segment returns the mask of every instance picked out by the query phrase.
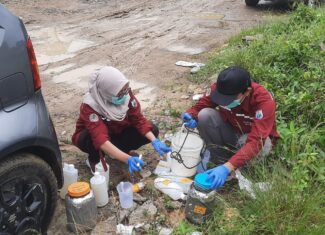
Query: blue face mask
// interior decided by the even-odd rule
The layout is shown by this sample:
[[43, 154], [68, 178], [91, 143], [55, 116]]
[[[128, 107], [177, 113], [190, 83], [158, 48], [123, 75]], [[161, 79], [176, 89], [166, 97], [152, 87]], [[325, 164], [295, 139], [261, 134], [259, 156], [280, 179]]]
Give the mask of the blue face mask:
[[111, 102], [115, 105], [121, 105], [125, 103], [126, 99], [130, 98], [129, 97], [129, 95], [127, 94], [121, 97], [112, 97], [112, 101]]

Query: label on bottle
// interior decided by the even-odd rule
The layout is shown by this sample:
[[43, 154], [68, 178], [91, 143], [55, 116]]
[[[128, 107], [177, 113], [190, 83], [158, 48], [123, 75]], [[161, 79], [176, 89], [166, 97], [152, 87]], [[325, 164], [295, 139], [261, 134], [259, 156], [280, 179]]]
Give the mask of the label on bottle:
[[171, 183], [171, 180], [165, 179], [167, 180], [163, 180], [162, 183], [167, 186], [168, 185]]
[[206, 212], [206, 208], [201, 206], [196, 205], [194, 208], [194, 212], [197, 214], [199, 214], [204, 215]]
[[181, 177], [180, 182], [185, 184], [190, 183], [193, 181], [194, 180], [192, 180], [188, 178], [182, 178]]

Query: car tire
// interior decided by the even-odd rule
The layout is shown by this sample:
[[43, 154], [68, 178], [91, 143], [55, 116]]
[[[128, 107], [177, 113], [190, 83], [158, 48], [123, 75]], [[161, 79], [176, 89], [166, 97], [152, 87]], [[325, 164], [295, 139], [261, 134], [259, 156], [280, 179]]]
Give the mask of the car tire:
[[258, 4], [259, 0], [245, 0], [246, 5], [249, 6], [256, 6]]
[[57, 182], [54, 173], [49, 165], [42, 159], [32, 154], [24, 153], [19, 153], [11, 156], [0, 162], [0, 234], [16, 234], [20, 235], [35, 234], [45, 234], [54, 212], [57, 201]]

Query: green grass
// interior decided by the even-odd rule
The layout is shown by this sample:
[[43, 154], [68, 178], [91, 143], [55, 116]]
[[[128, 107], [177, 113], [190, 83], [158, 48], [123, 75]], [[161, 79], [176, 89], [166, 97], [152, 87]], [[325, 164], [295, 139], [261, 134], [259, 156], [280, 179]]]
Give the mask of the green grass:
[[[245, 193], [238, 190], [231, 190], [231, 197], [224, 196], [217, 206], [212, 219], [202, 227], [194, 227], [206, 234], [308, 234], [317, 235], [325, 234], [325, 107], [325, 8], [312, 9], [300, 5], [296, 11], [275, 21], [266, 23], [255, 28], [244, 31], [231, 39], [225, 47], [215, 52], [201, 71], [190, 79], [198, 83], [205, 82], [212, 75], [231, 65], [238, 65], [247, 69], [255, 80], [264, 86], [273, 93], [277, 102], [277, 123], [281, 138], [271, 156], [268, 156], [267, 161], [262, 163], [253, 162], [250, 166], [251, 171], [247, 171], [252, 180], [266, 180], [272, 183], [272, 190], [266, 192], [257, 192], [255, 201]], [[257, 40], [249, 43], [241, 39], [248, 35], [259, 35]], [[185, 232], [187, 223], [181, 224]], [[175, 234], [185, 234], [178, 229]]]

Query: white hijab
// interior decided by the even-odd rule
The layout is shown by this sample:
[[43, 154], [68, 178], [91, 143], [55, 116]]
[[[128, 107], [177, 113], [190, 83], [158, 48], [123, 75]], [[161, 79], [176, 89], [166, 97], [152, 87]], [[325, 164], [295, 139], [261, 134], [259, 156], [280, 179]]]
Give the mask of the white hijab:
[[121, 72], [117, 69], [109, 66], [105, 66], [94, 73], [90, 79], [89, 84], [89, 91], [84, 95], [83, 103], [87, 104], [96, 111], [102, 116], [108, 120], [123, 121], [129, 108], [128, 107], [130, 97], [128, 97], [122, 105], [115, 105], [111, 102], [113, 97], [117, 95], [124, 86], [129, 82]]

